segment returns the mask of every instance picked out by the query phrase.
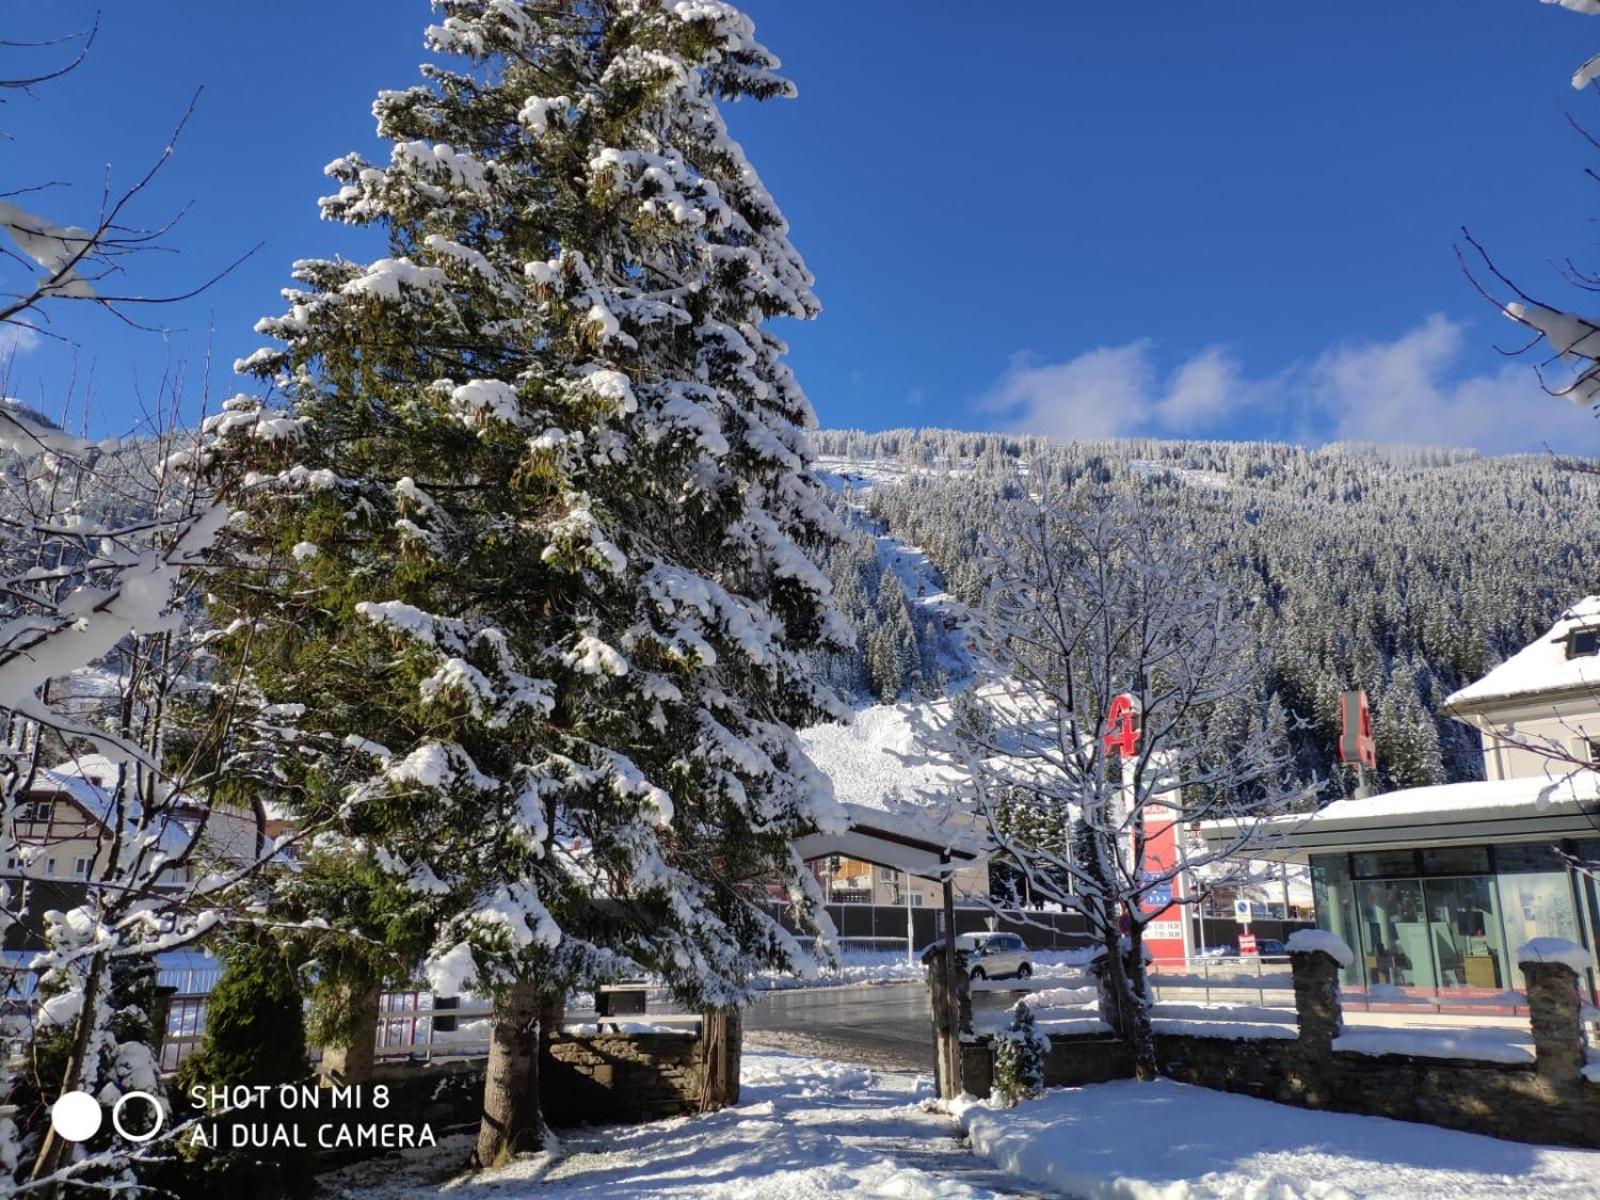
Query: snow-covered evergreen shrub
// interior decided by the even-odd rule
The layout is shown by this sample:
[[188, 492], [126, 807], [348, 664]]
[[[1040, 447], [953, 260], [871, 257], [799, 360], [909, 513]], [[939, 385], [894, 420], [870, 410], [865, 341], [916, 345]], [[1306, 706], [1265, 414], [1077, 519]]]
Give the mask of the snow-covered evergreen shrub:
[[1051, 1045], [1048, 1037], [1037, 1030], [1032, 1010], [1025, 1000], [1019, 1000], [1012, 1009], [1009, 1028], [995, 1035], [993, 1046], [993, 1072], [992, 1097], [1007, 1107], [1042, 1095], [1045, 1086], [1044, 1064]]

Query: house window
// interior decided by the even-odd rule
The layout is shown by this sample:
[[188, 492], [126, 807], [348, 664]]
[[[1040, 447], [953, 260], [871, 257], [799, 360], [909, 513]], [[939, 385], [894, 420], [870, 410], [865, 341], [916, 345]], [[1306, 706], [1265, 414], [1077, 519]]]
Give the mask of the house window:
[[88, 877], [92, 860], [88, 857], [78, 857], [74, 859], [73, 870], [73, 878], [84, 879]]
[[910, 897], [912, 907], [921, 907], [924, 903], [924, 896], [918, 892], [912, 892]]
[[52, 876], [56, 875], [57, 860], [53, 857], [49, 857], [46, 862], [46, 866], [45, 875]]
[[37, 801], [20, 804], [17, 810], [17, 821], [23, 823], [47, 823], [50, 819], [52, 804], [48, 801]]
[[886, 883], [892, 883], [896, 881], [899, 873], [896, 869], [888, 867], [879, 867], [879, 880]]
[[1567, 659], [1600, 655], [1600, 628], [1575, 629], [1566, 636], [1566, 655]]

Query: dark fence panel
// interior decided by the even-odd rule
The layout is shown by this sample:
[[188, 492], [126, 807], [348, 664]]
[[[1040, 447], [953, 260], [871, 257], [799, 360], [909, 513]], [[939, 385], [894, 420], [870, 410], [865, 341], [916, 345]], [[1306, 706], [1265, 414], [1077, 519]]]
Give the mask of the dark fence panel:
[[[959, 905], [954, 912], [957, 934], [990, 931], [1018, 933], [1032, 949], [1068, 949], [1088, 942], [1085, 920], [1079, 914], [1025, 910], [997, 910]], [[904, 941], [907, 925], [907, 908], [901, 905], [829, 904], [825, 908], [841, 938], [872, 938]], [[910, 908], [914, 946], [927, 946], [939, 936], [943, 917], [941, 908], [920, 906]], [[799, 932], [786, 906], [773, 909], [775, 915], [790, 932]]]

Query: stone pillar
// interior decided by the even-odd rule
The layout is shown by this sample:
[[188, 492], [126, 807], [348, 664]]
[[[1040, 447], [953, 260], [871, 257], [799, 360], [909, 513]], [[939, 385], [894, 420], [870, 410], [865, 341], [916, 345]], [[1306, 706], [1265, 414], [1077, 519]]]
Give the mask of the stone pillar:
[[1299, 1044], [1306, 1050], [1322, 1054], [1331, 1053], [1333, 1040], [1342, 1033], [1342, 1003], [1339, 985], [1340, 964], [1330, 954], [1321, 950], [1291, 952], [1290, 959], [1299, 1032]]
[[319, 1075], [324, 1082], [349, 1085], [371, 1083], [376, 1063], [376, 1041], [380, 1010], [381, 989], [375, 985], [351, 997], [353, 1029], [348, 1045], [323, 1046]]
[[740, 1075], [742, 1051], [742, 1011], [736, 1008], [708, 1009], [702, 1015], [701, 1055], [703, 1078], [700, 1112], [715, 1111], [738, 1103], [740, 1092]]
[[1575, 1083], [1581, 1076], [1585, 1063], [1585, 1047], [1580, 1019], [1581, 1001], [1577, 988], [1577, 974], [1568, 963], [1553, 961], [1522, 961], [1520, 965], [1524, 976], [1538, 1074], [1555, 1083]]

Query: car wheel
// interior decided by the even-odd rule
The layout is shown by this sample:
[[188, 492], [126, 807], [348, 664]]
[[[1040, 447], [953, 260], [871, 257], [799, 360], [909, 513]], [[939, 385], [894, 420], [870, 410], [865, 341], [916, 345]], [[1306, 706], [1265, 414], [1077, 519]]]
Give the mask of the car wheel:
[[982, 981], [986, 979], [986, 974], [982, 968], [975, 968], [971, 973], [970, 978], [974, 981]]
[[1032, 973], [1030, 964], [1024, 963], [1019, 966], [1016, 977], [1020, 980], [1026, 980], [1030, 978]]

